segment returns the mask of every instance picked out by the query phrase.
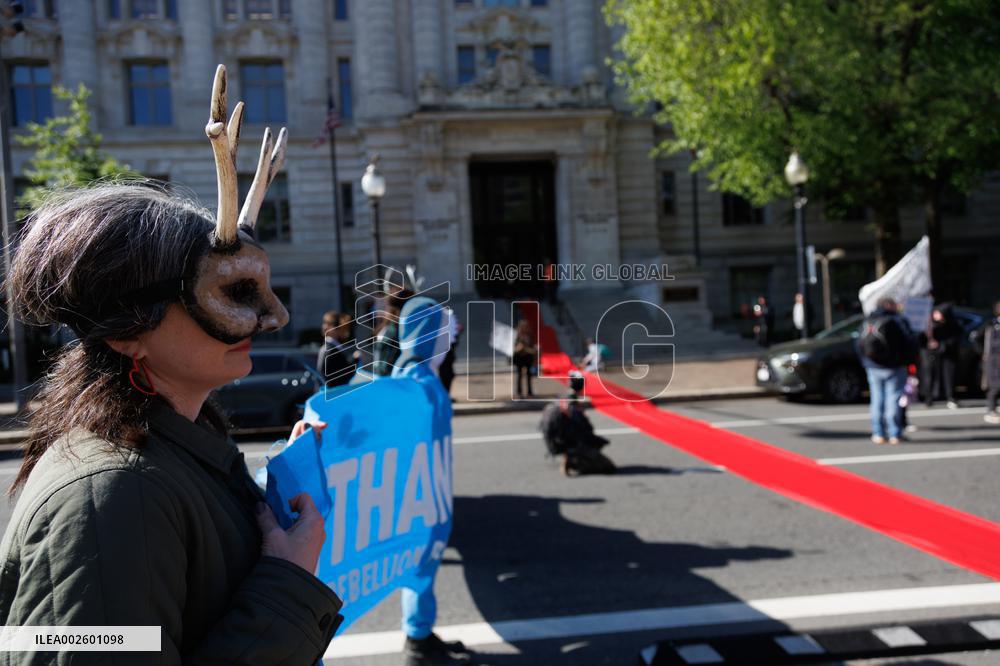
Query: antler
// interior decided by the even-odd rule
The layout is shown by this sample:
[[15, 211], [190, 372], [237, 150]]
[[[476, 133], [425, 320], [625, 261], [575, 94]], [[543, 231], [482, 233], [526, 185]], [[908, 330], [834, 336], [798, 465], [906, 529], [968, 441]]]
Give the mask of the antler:
[[256, 172], [248, 194], [239, 216], [238, 226], [253, 230], [267, 189], [272, 182], [284, 163], [287, 140], [287, 133], [285, 128], [281, 128], [276, 142], [272, 143], [272, 132], [268, 126], [265, 131]]
[[223, 245], [230, 245], [237, 242], [237, 228], [238, 184], [236, 168], [236, 156], [243, 117], [243, 102], [237, 104], [227, 126], [225, 122], [227, 109], [227, 83], [225, 66], [221, 64], [217, 68], [214, 81], [209, 121], [205, 128], [206, 134], [211, 141], [216, 165], [218, 194], [217, 224], [215, 233], [217, 241]]

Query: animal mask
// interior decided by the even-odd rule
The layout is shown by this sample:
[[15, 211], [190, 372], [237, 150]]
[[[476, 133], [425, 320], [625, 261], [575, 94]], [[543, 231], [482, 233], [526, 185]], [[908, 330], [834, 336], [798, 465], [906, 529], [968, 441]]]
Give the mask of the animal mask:
[[284, 162], [287, 134], [283, 127], [275, 143], [269, 127], [265, 131], [256, 173], [246, 199], [237, 217], [238, 195], [236, 157], [243, 117], [243, 101], [237, 104], [227, 124], [227, 81], [225, 67], [220, 64], [216, 72], [206, 133], [212, 144], [217, 172], [218, 200], [216, 227], [191, 249], [187, 261], [181, 299], [188, 312], [209, 335], [227, 344], [234, 344], [258, 332], [274, 331], [286, 325], [290, 315], [270, 287], [270, 267], [266, 253], [253, 237], [254, 228], [266, 191]]

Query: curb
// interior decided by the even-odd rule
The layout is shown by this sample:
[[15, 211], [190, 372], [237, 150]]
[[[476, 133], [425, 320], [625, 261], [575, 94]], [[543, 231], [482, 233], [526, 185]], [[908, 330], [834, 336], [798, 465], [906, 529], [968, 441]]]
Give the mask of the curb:
[[[453, 417], [465, 416], [530, 412], [540, 412], [552, 400], [558, 399], [554, 398], [529, 401], [504, 401], [462, 402], [453, 404]], [[734, 387], [719, 389], [709, 389], [677, 393], [657, 397], [651, 400], [654, 404], [663, 404], [723, 399], [745, 399], [770, 397], [775, 395], [757, 387]], [[20, 451], [24, 440], [29, 432], [25, 429], [0, 429], [0, 452]]]

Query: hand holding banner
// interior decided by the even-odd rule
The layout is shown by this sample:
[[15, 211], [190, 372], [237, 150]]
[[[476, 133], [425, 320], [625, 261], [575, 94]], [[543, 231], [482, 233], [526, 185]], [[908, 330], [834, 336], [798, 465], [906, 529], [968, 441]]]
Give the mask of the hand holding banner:
[[311, 397], [307, 403], [305, 419], [325, 421], [328, 425], [320, 438], [307, 431], [268, 464], [267, 499], [283, 527], [288, 527], [294, 520], [288, 513], [288, 500], [300, 492], [308, 492], [325, 518], [327, 536], [316, 575], [343, 599], [344, 629], [396, 589], [404, 586], [419, 592], [431, 585], [450, 533], [452, 517], [451, 403], [437, 377], [423, 364], [408, 367], [399, 377], [383, 377], [364, 385], [337, 387]]

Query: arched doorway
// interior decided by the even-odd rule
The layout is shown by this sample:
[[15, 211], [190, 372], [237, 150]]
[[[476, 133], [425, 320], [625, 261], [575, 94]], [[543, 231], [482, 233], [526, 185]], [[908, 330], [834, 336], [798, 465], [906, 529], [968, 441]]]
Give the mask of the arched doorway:
[[491, 279], [476, 279], [476, 290], [481, 296], [510, 298], [527, 296], [541, 298], [544, 292], [540, 268], [546, 260], [556, 263], [557, 257], [554, 182], [554, 163], [549, 160], [527, 161], [472, 161], [469, 168], [473, 237], [474, 263], [493, 267], [526, 266], [531, 268], [512, 279], [495, 280], [495, 270]]

